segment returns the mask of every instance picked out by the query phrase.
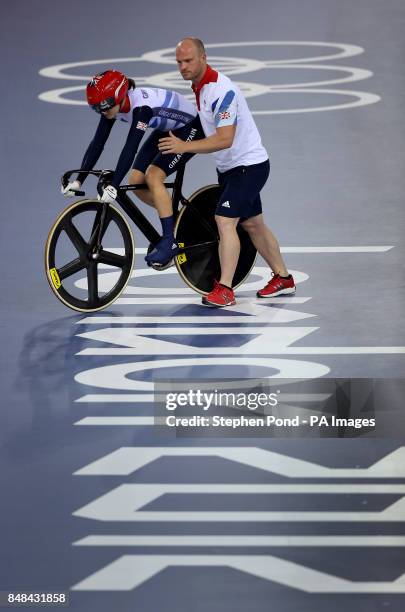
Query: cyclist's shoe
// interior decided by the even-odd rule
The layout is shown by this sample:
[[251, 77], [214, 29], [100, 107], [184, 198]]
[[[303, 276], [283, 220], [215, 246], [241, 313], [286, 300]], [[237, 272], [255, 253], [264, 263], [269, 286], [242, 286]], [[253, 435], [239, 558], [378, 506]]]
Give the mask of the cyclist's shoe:
[[171, 259], [167, 262], [168, 263], [163, 265], [158, 263], [154, 263], [148, 264], [148, 266], [158, 271], [164, 271], [175, 265], [175, 260], [173, 259], [175, 258]]
[[202, 298], [202, 304], [213, 307], [222, 307], [234, 305], [236, 304], [234, 293], [232, 289], [221, 284], [215, 280], [213, 290]]
[[262, 298], [267, 298], [274, 297], [282, 295], [293, 295], [296, 291], [294, 280], [291, 274], [286, 278], [282, 277], [278, 274], [272, 274], [272, 277], [265, 287], [257, 292], [257, 297]]
[[[165, 265], [156, 264], [152, 264], [149, 266], [156, 270], [161, 271], [167, 270], [169, 268], [175, 265], [175, 258], [173, 258], [169, 260], [169, 262]], [[148, 246], [147, 253], [148, 255], [153, 251], [155, 247], [150, 243], [149, 248]]]
[[176, 241], [173, 237], [163, 237], [156, 245], [154, 249], [145, 257], [145, 260], [148, 265], [158, 269], [162, 269], [168, 267], [174, 257], [180, 253], [180, 249]]

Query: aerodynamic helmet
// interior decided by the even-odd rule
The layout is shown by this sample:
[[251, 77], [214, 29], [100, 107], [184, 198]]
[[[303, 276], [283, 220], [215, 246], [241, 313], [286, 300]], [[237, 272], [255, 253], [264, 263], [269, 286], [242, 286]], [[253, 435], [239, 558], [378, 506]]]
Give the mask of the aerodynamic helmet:
[[114, 106], [121, 103], [124, 99], [127, 93], [129, 85], [127, 77], [119, 71], [113, 70], [108, 70], [94, 76], [87, 86], [86, 90], [87, 102], [96, 112], [101, 113], [108, 110]]

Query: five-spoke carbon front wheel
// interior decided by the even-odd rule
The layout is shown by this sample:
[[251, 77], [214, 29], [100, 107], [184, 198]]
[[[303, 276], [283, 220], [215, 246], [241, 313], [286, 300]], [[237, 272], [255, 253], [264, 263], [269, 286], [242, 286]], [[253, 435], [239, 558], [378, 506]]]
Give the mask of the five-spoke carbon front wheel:
[[46, 243], [45, 256], [45, 265], [47, 277], [52, 291], [67, 307], [84, 312], [97, 311], [105, 308], [115, 301], [127, 285], [132, 273], [134, 261], [134, 245], [132, 232], [124, 216], [113, 206], [104, 204], [96, 200], [82, 200], [72, 204], [62, 212], [51, 229]]

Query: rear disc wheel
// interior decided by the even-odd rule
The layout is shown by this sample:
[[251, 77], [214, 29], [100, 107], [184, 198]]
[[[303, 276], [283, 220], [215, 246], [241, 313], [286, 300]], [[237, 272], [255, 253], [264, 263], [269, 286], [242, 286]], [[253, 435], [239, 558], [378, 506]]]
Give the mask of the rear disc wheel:
[[[215, 280], [219, 280], [221, 272], [218, 250], [219, 239], [217, 227], [215, 220], [215, 213], [220, 194], [219, 185], [209, 185], [200, 189], [189, 198], [188, 203], [180, 211], [177, 219], [175, 231], [176, 239], [180, 246], [191, 247], [175, 258], [175, 264], [180, 275], [189, 287], [200, 294], [205, 295], [211, 291]], [[248, 234], [239, 224], [237, 229], [241, 247], [239, 259], [231, 287], [236, 288], [241, 285], [250, 273], [256, 260], [257, 252]]]

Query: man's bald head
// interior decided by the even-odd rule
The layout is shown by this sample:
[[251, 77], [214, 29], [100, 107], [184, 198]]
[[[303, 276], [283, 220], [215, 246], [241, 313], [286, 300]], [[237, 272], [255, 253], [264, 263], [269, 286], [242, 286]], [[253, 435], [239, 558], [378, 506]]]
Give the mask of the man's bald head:
[[195, 86], [202, 78], [207, 67], [205, 50], [203, 42], [199, 39], [194, 37], [188, 37], [181, 40], [176, 47], [176, 60], [181, 74], [185, 80], [191, 80]]
[[179, 42], [176, 48], [176, 50], [180, 47], [182, 48], [187, 47], [191, 45], [200, 55], [205, 55], [205, 48], [203, 42], [199, 39], [195, 37], [186, 37]]

